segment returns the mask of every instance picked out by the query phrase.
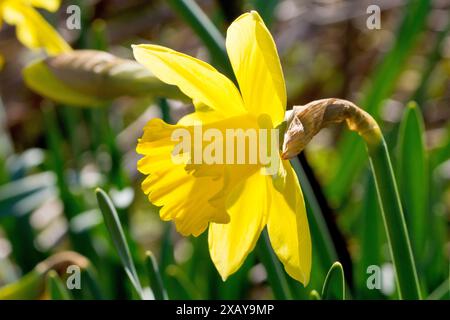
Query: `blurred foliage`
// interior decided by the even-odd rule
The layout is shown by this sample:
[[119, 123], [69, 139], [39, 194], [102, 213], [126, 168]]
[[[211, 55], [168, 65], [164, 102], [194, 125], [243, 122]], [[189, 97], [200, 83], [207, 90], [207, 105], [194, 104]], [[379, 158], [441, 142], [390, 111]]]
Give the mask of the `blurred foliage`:
[[[263, 236], [240, 270], [223, 283], [209, 258], [206, 236], [183, 238], [176, 234], [171, 224], [160, 221], [157, 208], [151, 205], [140, 190], [141, 177], [136, 170], [135, 144], [145, 123], [156, 116], [172, 123], [193, 110], [175, 88], [161, 84], [131, 60], [130, 44], [151, 42], [161, 44], [210, 61], [223, 72], [230, 72], [228, 61], [223, 59], [223, 36], [229, 23], [243, 11], [257, 9], [270, 27], [278, 46], [288, 89], [288, 107], [331, 96], [356, 100], [379, 120], [391, 154], [395, 156], [394, 165], [424, 297], [432, 299], [448, 299], [450, 199], [450, 46], [450, 3], [421, 0], [407, 1], [381, 1], [381, 30], [370, 30], [366, 27], [367, 3], [355, 0], [326, 2], [284, 0], [274, 1], [186, 1], [98, 1], [76, 0], [82, 11], [82, 30], [68, 30], [65, 25], [67, 0], [58, 13], [44, 15], [76, 50], [87, 50], [82, 62], [60, 57], [48, 58], [22, 47], [15, 38], [13, 27], [3, 26], [0, 32], [0, 50], [6, 61], [0, 76], [0, 298], [41, 299], [138, 299], [142, 298], [173, 299], [235, 299], [254, 298], [305, 299], [396, 299], [391, 263], [373, 179], [367, 171], [368, 160], [355, 137], [338, 126], [323, 130], [305, 150], [306, 162], [314, 174], [313, 178], [304, 163], [294, 163], [305, 197], [313, 244], [313, 266], [310, 284], [306, 289], [286, 275]], [[82, 269], [81, 290], [65, 290], [66, 275], [58, 270], [39, 271], [38, 266], [55, 255], [68, 250], [76, 251], [89, 261], [89, 268]], [[380, 291], [367, 288], [369, 265], [380, 266], [384, 280]], [[341, 260], [344, 252], [351, 258], [348, 266]], [[199, 24], [194, 15], [202, 17]]]

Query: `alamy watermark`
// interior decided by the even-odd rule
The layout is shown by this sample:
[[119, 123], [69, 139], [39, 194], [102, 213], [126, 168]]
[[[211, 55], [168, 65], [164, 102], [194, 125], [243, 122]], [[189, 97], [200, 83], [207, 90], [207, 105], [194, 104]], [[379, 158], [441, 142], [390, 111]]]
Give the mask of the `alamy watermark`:
[[66, 280], [66, 287], [70, 290], [79, 289], [77, 290], [81, 289], [81, 270], [79, 266], [77, 265], [71, 265], [67, 267], [66, 272], [69, 275]]
[[377, 30], [381, 29], [381, 8], [377, 5], [369, 5], [366, 10], [366, 13], [370, 15], [369, 16], [366, 21], [366, 25], [369, 30], [372, 30], [377, 29]]
[[68, 30], [80, 30], [81, 28], [81, 8], [77, 5], [69, 5], [66, 10], [66, 12], [69, 16], [66, 20], [66, 26]]
[[370, 290], [380, 290], [384, 294], [389, 295], [393, 293], [395, 289], [395, 285], [394, 272], [393, 265], [390, 263], [386, 263], [381, 266], [375, 265], [369, 265], [366, 270], [366, 274], [368, 275], [366, 282], [366, 287]]

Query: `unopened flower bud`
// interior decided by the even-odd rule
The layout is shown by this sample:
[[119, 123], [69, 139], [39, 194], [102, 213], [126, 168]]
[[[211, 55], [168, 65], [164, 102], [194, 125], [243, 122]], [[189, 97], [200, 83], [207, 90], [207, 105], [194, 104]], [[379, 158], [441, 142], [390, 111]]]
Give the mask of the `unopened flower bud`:
[[281, 157], [284, 159], [289, 159], [299, 154], [316, 134], [323, 128], [335, 123], [346, 122], [350, 130], [355, 131], [365, 139], [369, 146], [378, 144], [381, 140], [381, 133], [379, 127], [371, 115], [366, 112], [349, 101], [340, 99], [331, 98], [329, 99], [324, 99], [311, 102], [303, 106], [294, 106], [292, 111], [287, 116], [287, 129], [285, 133], [284, 138]]

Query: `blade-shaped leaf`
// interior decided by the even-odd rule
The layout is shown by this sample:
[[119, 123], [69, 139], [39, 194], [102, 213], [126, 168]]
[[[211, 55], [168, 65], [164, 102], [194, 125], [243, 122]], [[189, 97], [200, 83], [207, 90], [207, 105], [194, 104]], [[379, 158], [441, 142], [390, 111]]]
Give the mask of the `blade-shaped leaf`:
[[166, 291], [163, 284], [161, 275], [160, 275], [157, 263], [155, 258], [153, 254], [149, 251], [147, 251], [146, 256], [146, 264], [149, 278], [150, 286], [153, 292], [154, 296], [156, 300], [166, 300], [168, 299]]
[[0, 217], [3, 216], [13, 214], [22, 214], [27, 213], [36, 208], [52, 195], [56, 194], [55, 186], [56, 184], [56, 180], [55, 175], [51, 172], [43, 172], [26, 177], [0, 186]]
[[182, 269], [177, 265], [173, 264], [168, 266], [165, 271], [169, 279], [173, 280], [174, 286], [178, 289], [173, 292], [175, 295], [172, 299], [203, 299], [198, 289], [195, 285]]
[[208, 17], [197, 4], [194, 0], [169, 0], [168, 2], [172, 7], [190, 26], [195, 32], [200, 39], [201, 39], [211, 55], [213, 62], [217, 65], [219, 69], [233, 79], [234, 74], [228, 59], [225, 48], [225, 42], [221, 33]]
[[379, 290], [371, 290], [368, 288], [366, 283], [368, 275], [367, 271], [370, 266], [375, 265], [380, 265], [383, 263], [382, 256], [382, 247], [385, 242], [385, 237], [383, 236], [382, 227], [383, 223], [377, 196], [374, 179], [370, 174], [365, 185], [365, 193], [361, 210], [361, 220], [359, 236], [360, 246], [360, 256], [355, 269], [356, 274], [355, 274], [358, 296], [362, 298], [379, 299], [383, 297]]
[[107, 228], [118, 254], [127, 274], [131, 282], [138, 293], [142, 298], [142, 289], [133, 260], [132, 260], [130, 251], [116, 210], [110, 198], [103, 190], [98, 188], [96, 191], [97, 200]]
[[316, 290], [312, 290], [309, 295], [309, 299], [312, 300], [321, 300], [321, 296], [320, 295]]
[[32, 300], [40, 298], [44, 292], [47, 277], [49, 273], [57, 271], [58, 275], [65, 274], [68, 266], [74, 265], [78, 266], [81, 270], [88, 270], [91, 266], [90, 261], [83, 256], [75, 252], [69, 251], [65, 251], [53, 255], [37, 264], [34, 269], [15, 282], [6, 285], [0, 288], [0, 300]]
[[428, 205], [428, 169], [427, 158], [424, 139], [424, 125], [422, 116], [418, 107], [415, 103], [409, 103], [400, 125], [397, 164], [397, 174], [400, 194], [405, 212], [405, 216], [412, 245], [417, 261], [420, 261], [424, 249], [427, 231], [427, 227], [430, 216], [427, 209]]
[[17, 281], [13, 283], [7, 285], [0, 288], [0, 300], [31, 300], [38, 299], [42, 293], [44, 289], [45, 283], [45, 275], [42, 275], [39, 271], [33, 270], [27, 274]]
[[449, 300], [450, 298], [450, 279], [446, 279], [443, 283], [434, 290], [427, 298], [427, 300]]
[[345, 300], [345, 287], [343, 267], [339, 262], [335, 262], [329, 270], [324, 282], [322, 292], [322, 299], [327, 300], [333, 299], [338, 300]]
[[47, 291], [52, 301], [53, 300], [72, 300], [71, 294], [69, 292], [56, 272], [52, 270], [48, 273], [47, 278]]

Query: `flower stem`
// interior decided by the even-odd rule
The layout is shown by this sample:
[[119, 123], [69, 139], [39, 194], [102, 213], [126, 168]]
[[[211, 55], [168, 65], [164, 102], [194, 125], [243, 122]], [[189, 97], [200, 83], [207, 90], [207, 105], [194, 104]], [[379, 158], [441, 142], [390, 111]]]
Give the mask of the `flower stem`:
[[303, 150], [309, 141], [323, 128], [331, 124], [345, 121], [350, 129], [357, 132], [363, 138], [366, 143], [372, 170], [375, 181], [379, 202], [395, 271], [398, 290], [401, 299], [421, 299], [420, 289], [414, 259], [399, 195], [393, 172], [388, 150], [380, 129], [378, 125], [372, 116], [349, 101], [338, 99], [324, 99], [309, 103], [304, 106], [295, 106], [292, 112], [287, 117], [287, 128], [283, 143], [282, 157], [287, 158], [293, 157]]
[[221, 71], [229, 76], [233, 77], [233, 72], [226, 53], [224, 39], [221, 33], [197, 4], [194, 0], [169, 0], [168, 2], [177, 13], [186, 21], [199, 37], [200, 37], [210, 53], [215, 63]]
[[419, 283], [407, 229], [405, 220], [397, 188], [387, 147], [383, 138], [379, 145], [368, 148], [370, 162], [374, 178], [376, 183], [376, 187], [390, 250], [396, 274], [396, 278], [400, 299], [421, 299]]

